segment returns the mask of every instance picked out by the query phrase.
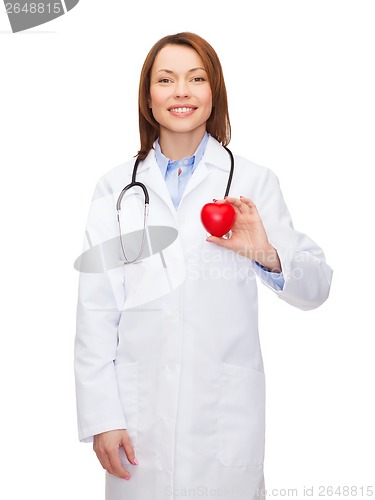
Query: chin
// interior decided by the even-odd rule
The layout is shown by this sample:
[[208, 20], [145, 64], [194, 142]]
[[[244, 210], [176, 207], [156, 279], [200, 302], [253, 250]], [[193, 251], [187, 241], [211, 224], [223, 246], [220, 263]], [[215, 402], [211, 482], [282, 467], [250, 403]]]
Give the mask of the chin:
[[202, 125], [201, 123], [195, 124], [182, 123], [175, 125], [177, 124], [170, 125], [166, 127], [165, 128], [172, 132], [181, 133], [187, 133], [192, 132], [201, 127]]

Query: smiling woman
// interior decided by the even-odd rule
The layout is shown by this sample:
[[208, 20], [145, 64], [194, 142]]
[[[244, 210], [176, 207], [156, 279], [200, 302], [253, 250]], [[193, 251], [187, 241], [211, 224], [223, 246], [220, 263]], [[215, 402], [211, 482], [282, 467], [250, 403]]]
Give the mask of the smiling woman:
[[[143, 229], [143, 201], [139, 195], [140, 183], [149, 190], [149, 241], [154, 228], [172, 228], [177, 237], [162, 247], [163, 252], [150, 252], [135, 263], [129, 260], [122, 267], [80, 276], [75, 359], [79, 436], [82, 442], [94, 442], [94, 449], [106, 475], [106, 500], [165, 500], [202, 487], [222, 497], [226, 491], [231, 500], [259, 500], [259, 492], [264, 490], [265, 379], [258, 330], [257, 277], [282, 300], [303, 310], [315, 309], [328, 298], [332, 272], [320, 247], [305, 234], [295, 231], [276, 176], [268, 169], [238, 156], [229, 159], [225, 146], [230, 142], [230, 129], [226, 92], [220, 62], [213, 48], [203, 39], [192, 33], [180, 33], [161, 39], [150, 51], [143, 66], [139, 90], [139, 126], [141, 146], [135, 165], [133, 159], [111, 170], [100, 179], [94, 195], [86, 230], [88, 241], [98, 246], [118, 236], [116, 201], [125, 192], [127, 228], [123, 238]], [[227, 181], [232, 195], [209, 205], [216, 215], [228, 209], [235, 214], [230, 238], [208, 237], [200, 221], [201, 206], [221, 194]], [[115, 254], [120, 254], [121, 234]], [[133, 189], [130, 195], [127, 189], [131, 180]]]
[[[191, 125], [198, 124], [200, 132], [205, 130], [225, 146], [230, 142], [230, 124], [227, 101], [227, 95], [220, 61], [216, 53], [209, 43], [194, 33], [183, 33], [164, 37], [156, 43], [147, 56], [141, 72], [139, 92], [139, 117], [141, 148], [138, 155], [141, 159], [145, 158], [152, 147], [154, 142], [160, 135], [160, 129], [163, 125], [159, 122], [158, 117], [170, 119], [174, 109], [179, 113], [177, 117], [190, 117], [189, 113], [193, 114]], [[185, 127], [189, 128], [189, 124], [181, 125], [176, 122], [172, 127]], [[212, 107], [216, 108], [215, 113], [211, 113]], [[205, 125], [200, 123], [205, 117]], [[198, 129], [194, 135], [199, 136]], [[182, 112], [182, 108], [190, 110]]]
[[179, 153], [173, 146], [176, 144], [175, 137], [177, 133], [180, 139], [185, 135], [187, 141], [198, 145], [206, 129], [206, 123], [211, 115], [212, 107], [212, 94], [206, 71], [203, 67], [203, 63], [196, 51], [189, 47], [174, 45], [166, 45], [158, 54], [152, 67], [148, 105], [154, 118], [159, 125], [159, 140], [161, 148], [166, 156], [173, 160], [180, 158]]

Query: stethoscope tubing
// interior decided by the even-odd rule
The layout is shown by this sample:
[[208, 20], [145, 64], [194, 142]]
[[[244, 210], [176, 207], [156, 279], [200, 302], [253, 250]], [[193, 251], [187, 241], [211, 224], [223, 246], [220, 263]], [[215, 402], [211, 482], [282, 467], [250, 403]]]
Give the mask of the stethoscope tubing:
[[[126, 263], [134, 263], [142, 254], [144, 247], [149, 205], [149, 194], [147, 188], [143, 183], [136, 181], [137, 170], [141, 159], [137, 156], [133, 169], [131, 182], [122, 189], [116, 203], [117, 218], [119, 226], [121, 247]], [[140, 252], [135, 259], [131, 260], [127, 258], [123, 243], [121, 225], [121, 208], [122, 200], [126, 192], [130, 189], [137, 186], [141, 188], [144, 194], [144, 225], [143, 234]], [[231, 164], [230, 171], [224, 197], [228, 197], [232, 181], [234, 170], [234, 157], [230, 149], [225, 146], [223, 146], [230, 156]]]

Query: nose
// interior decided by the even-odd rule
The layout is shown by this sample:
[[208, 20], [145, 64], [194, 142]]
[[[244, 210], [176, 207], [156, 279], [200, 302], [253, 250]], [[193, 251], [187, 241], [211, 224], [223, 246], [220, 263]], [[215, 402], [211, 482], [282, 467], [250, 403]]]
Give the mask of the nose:
[[187, 82], [184, 80], [179, 80], [176, 85], [175, 92], [175, 97], [178, 98], [186, 98], [190, 96], [190, 93]]

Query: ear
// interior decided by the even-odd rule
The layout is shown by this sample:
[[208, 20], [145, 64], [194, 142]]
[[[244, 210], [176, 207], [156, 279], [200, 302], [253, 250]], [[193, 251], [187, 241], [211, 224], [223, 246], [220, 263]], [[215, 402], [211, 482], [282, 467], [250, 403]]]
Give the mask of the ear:
[[152, 101], [150, 96], [147, 101], [148, 105], [149, 108], [152, 109]]

